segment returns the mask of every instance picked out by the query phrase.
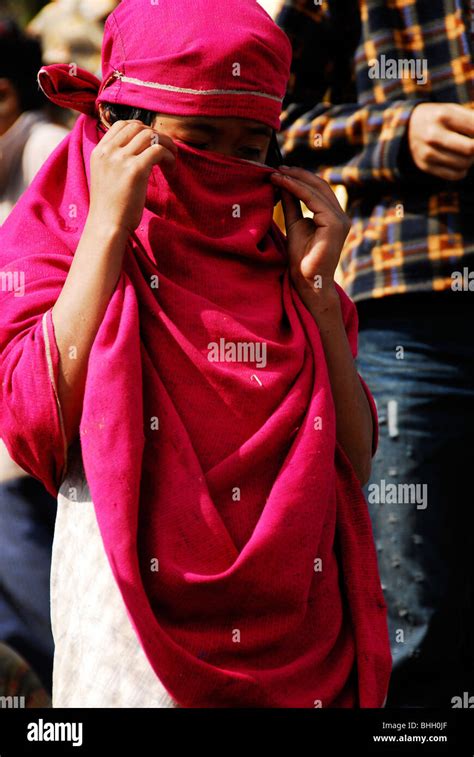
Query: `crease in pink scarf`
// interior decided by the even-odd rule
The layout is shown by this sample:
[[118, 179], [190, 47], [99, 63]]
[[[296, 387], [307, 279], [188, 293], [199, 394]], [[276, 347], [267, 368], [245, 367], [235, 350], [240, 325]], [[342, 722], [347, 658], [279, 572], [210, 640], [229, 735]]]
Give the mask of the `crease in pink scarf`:
[[[155, 672], [176, 701], [185, 707], [381, 707], [386, 696], [391, 663], [384, 604], [367, 505], [350, 462], [336, 441], [334, 405], [319, 331], [290, 284], [285, 238], [272, 219], [275, 195], [268, 167], [177, 143], [178, 153], [176, 173], [153, 168], [142, 223], [129, 240], [119, 281], [111, 298], [90, 355], [80, 432], [82, 457], [106, 553], [136, 634]], [[73, 130], [50, 157], [1, 230], [0, 269], [12, 286], [0, 290], [1, 405], [0, 432], [14, 460], [44, 483], [51, 494], [67, 483], [67, 455], [57, 394], [59, 357], [50, 313], [67, 276], [88, 213], [90, 153], [102, 136], [94, 116], [98, 86], [85, 71], [65, 79], [64, 67], [51, 66], [39, 78], [53, 100], [84, 110]], [[133, 79], [190, 89], [223, 90], [222, 95], [194, 95], [118, 80], [112, 85], [117, 101], [180, 114], [247, 115], [275, 125], [289, 70], [289, 41], [256, 2], [162, 1], [158, 4], [124, 1], [108, 20], [104, 45], [104, 75], [116, 66]], [[354, 357], [358, 348], [356, 307], [339, 288], [345, 324]], [[242, 77], [237, 87], [227, 64], [240, 62]], [[363, 381], [376, 423], [375, 403]]]

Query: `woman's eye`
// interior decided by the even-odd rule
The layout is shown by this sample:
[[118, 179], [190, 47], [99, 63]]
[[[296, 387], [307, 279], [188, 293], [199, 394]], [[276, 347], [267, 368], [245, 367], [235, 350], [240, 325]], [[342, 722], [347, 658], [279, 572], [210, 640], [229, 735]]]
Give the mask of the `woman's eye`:
[[181, 140], [190, 146], [194, 147], [198, 149], [206, 149], [207, 147], [207, 143], [195, 143], [188, 140]]
[[[258, 148], [243, 147], [238, 151], [244, 154], [249, 158], [255, 159], [259, 159], [261, 152], [262, 151]], [[188, 145], [198, 149], [204, 150], [209, 149], [208, 143], [198, 143], [188, 140], [181, 139], [181, 141]]]

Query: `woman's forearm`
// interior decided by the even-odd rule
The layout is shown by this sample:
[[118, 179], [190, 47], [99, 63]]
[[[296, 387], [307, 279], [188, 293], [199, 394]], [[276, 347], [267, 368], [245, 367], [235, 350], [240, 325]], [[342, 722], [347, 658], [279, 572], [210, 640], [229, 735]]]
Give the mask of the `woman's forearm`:
[[362, 485], [368, 482], [371, 470], [373, 431], [373, 422], [369, 402], [360, 381], [351, 351], [344, 325], [339, 295], [335, 290], [327, 294], [319, 294], [315, 296], [314, 303], [309, 309], [318, 326], [325, 354], [336, 412], [336, 428], [337, 438], [349, 458]]
[[58, 390], [68, 445], [77, 436], [81, 416], [88, 360], [92, 345], [105, 313], [107, 306], [120, 274], [127, 237], [126, 231], [119, 227], [106, 228], [90, 216], [87, 220], [67, 277], [61, 292], [52, 310], [52, 317], [60, 359]]
[[52, 310], [53, 324], [60, 357], [60, 371], [58, 392], [68, 444], [72, 442], [78, 432], [82, 409], [88, 361], [91, 348], [120, 274], [128, 235], [139, 225], [145, 205], [148, 183], [151, 171], [154, 165], [174, 166], [177, 150], [176, 146], [170, 137], [132, 119], [114, 122], [91, 152], [90, 209], [82, 235], [61, 293]]

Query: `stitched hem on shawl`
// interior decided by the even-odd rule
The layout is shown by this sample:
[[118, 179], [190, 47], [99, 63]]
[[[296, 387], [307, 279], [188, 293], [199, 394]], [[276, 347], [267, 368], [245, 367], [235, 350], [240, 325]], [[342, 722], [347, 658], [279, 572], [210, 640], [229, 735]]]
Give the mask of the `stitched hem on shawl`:
[[199, 95], [253, 95], [266, 98], [271, 99], [277, 102], [282, 102], [282, 98], [260, 91], [252, 90], [230, 89], [217, 89], [205, 90], [189, 88], [185, 88], [163, 83], [146, 81], [131, 77], [126, 76], [121, 71], [114, 71], [113, 76], [124, 82], [152, 88], [161, 89], [174, 92]]
[[[54, 373], [53, 362], [51, 350], [50, 337], [48, 329], [48, 318], [53, 316], [51, 314], [52, 310], [51, 307], [44, 315], [42, 321], [47, 363], [49, 375], [56, 401], [58, 412], [63, 443], [64, 459], [64, 464], [61, 476], [61, 482], [66, 473], [68, 464], [68, 446], [64, 423], [63, 415]], [[53, 328], [52, 319], [51, 321], [51, 328]]]

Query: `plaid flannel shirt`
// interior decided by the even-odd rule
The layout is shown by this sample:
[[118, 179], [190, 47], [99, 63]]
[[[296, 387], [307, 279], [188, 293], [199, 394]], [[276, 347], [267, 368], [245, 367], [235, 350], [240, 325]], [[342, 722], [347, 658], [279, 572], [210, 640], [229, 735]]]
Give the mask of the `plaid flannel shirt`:
[[[272, 16], [292, 41], [294, 55], [290, 83], [284, 102], [279, 142], [286, 163], [314, 170], [332, 184], [344, 184], [348, 193], [348, 211], [354, 223], [341, 255], [342, 284], [355, 301], [410, 291], [444, 290], [452, 287], [452, 272], [474, 267], [474, 169], [462, 182], [443, 181], [418, 169], [410, 156], [406, 130], [413, 107], [422, 102], [457, 103], [466, 106], [466, 116], [472, 118], [474, 82], [473, 51], [473, 0], [297, 0], [277, 1]], [[411, 66], [411, 77], [393, 65]]]

